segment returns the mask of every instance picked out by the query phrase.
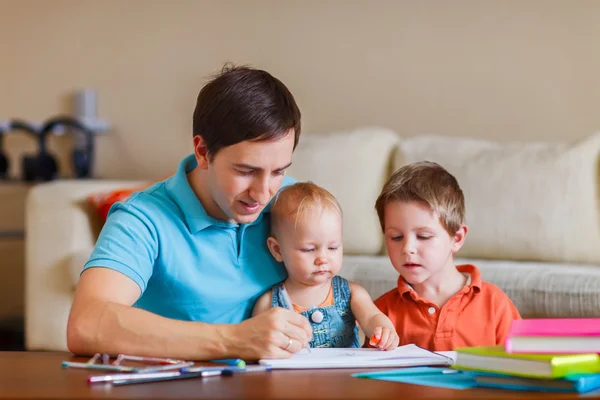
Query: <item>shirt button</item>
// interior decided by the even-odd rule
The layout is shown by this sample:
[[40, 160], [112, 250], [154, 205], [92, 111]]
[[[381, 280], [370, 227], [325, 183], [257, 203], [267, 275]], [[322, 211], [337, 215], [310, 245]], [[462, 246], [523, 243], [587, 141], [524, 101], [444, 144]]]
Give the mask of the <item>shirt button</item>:
[[317, 310], [318, 311], [313, 312], [311, 316], [311, 319], [314, 323], [318, 323], [317, 324], [322, 322], [324, 317], [322, 312]]
[[430, 307], [428, 310], [429, 314], [434, 314], [436, 310], [435, 309], [434, 307]]

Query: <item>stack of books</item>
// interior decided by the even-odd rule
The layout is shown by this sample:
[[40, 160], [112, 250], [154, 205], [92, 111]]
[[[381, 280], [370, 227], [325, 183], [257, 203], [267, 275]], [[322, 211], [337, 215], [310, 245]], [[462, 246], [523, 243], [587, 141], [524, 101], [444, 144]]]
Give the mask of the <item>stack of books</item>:
[[567, 392], [586, 392], [600, 388], [600, 319], [525, 319], [514, 321], [509, 335], [504, 346], [473, 347], [457, 349], [457, 357], [454, 368], [470, 371], [478, 386], [495, 387], [510, 389]]

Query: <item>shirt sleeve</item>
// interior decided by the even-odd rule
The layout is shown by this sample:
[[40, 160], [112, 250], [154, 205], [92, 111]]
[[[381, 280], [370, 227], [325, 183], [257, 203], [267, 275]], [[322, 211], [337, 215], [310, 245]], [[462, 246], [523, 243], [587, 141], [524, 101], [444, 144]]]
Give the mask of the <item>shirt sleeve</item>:
[[128, 203], [116, 203], [112, 208], [99, 236], [93, 251], [83, 270], [95, 267], [104, 267], [120, 272], [134, 281], [143, 293], [152, 274], [154, 265], [158, 254], [158, 240], [155, 228], [148, 216]]
[[519, 312], [510, 299], [505, 293], [501, 292], [500, 301], [499, 301], [497, 314], [498, 322], [496, 328], [496, 344], [500, 345], [504, 344], [510, 330], [513, 321], [517, 319], [521, 319]]

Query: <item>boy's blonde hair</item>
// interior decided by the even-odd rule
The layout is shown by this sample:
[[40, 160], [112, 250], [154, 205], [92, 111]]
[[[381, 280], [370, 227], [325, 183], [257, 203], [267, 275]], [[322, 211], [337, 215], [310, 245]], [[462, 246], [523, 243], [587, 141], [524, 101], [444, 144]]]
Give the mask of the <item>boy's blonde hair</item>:
[[329, 191], [309, 181], [307, 182], [299, 182], [283, 188], [277, 193], [272, 202], [271, 209], [271, 231], [274, 235], [283, 222], [288, 222], [293, 218], [295, 228], [299, 219], [304, 217], [309, 211], [320, 210], [318, 211], [331, 210], [336, 211], [343, 215], [341, 207], [336, 199]]
[[424, 161], [406, 165], [395, 172], [385, 184], [376, 202], [375, 207], [378, 215], [382, 230], [385, 230], [384, 217], [385, 206], [389, 203], [395, 201], [407, 202], [418, 201], [426, 204], [439, 215], [441, 226], [453, 237], [465, 220], [465, 211], [464, 196], [455, 177], [438, 164], [433, 162]]

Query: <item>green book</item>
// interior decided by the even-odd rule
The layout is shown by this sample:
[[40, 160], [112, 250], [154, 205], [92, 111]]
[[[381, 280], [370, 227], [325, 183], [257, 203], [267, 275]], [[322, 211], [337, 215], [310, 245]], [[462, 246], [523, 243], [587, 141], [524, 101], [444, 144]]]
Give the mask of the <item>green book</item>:
[[504, 346], [485, 346], [461, 348], [457, 349], [457, 357], [453, 368], [459, 369], [481, 371], [499, 373], [516, 376], [551, 379], [564, 377], [568, 375], [577, 374], [596, 373], [600, 372], [600, 358], [598, 354], [510, 354], [505, 352]]

